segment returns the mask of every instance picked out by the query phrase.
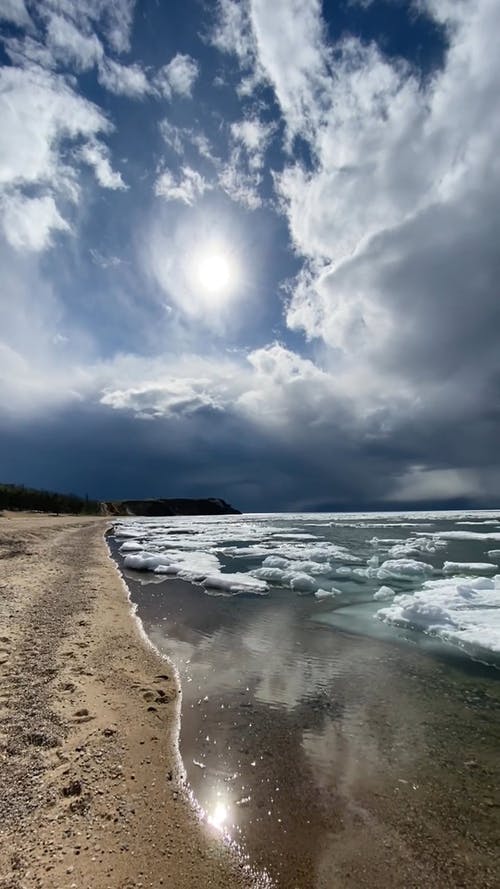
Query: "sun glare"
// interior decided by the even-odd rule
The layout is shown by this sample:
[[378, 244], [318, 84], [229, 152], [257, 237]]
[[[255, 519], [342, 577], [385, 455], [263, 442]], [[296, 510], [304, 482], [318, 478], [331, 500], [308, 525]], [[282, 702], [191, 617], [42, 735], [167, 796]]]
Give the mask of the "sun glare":
[[219, 831], [223, 831], [227, 822], [229, 811], [226, 805], [219, 801], [215, 806], [213, 812], [208, 817], [208, 823]]
[[233, 283], [234, 279], [233, 271], [230, 262], [224, 254], [215, 252], [205, 254], [200, 257], [197, 264], [197, 276], [199, 285], [206, 291], [210, 293], [219, 293], [228, 290]]

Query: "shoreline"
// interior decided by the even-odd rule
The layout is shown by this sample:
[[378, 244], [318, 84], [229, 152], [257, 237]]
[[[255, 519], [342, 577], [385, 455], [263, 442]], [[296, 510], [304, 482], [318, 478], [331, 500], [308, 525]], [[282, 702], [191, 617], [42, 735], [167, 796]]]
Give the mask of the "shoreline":
[[110, 518], [8, 514], [0, 516], [0, 601], [2, 633], [0, 659], [1, 694], [0, 751], [0, 887], [7, 889], [62, 887], [117, 888], [167, 885], [182, 889], [206, 885], [213, 887], [255, 887], [249, 866], [235, 856], [217, 834], [200, 821], [184, 781], [184, 771], [178, 745], [180, 710], [180, 685], [176, 665], [159, 653], [148, 639], [126, 584], [105, 540]]

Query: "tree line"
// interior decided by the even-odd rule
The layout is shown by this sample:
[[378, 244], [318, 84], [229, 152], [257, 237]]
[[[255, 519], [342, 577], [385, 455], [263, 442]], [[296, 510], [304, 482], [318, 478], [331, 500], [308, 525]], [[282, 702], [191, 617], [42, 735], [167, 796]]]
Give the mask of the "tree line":
[[83, 497], [71, 493], [65, 494], [26, 487], [24, 485], [6, 484], [0, 483], [0, 510], [26, 510], [55, 513], [74, 514], [100, 514], [100, 502]]

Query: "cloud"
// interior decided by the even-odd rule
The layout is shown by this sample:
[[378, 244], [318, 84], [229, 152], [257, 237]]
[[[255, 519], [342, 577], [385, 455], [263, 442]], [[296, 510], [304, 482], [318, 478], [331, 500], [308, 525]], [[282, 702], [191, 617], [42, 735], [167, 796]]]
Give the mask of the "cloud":
[[255, 43], [248, 11], [248, 3], [235, 0], [218, 0], [216, 11], [215, 22], [210, 33], [210, 43], [222, 52], [236, 55], [241, 65], [248, 68], [255, 66]]
[[60, 215], [52, 196], [46, 195], [42, 197], [30, 198], [14, 193], [0, 198], [1, 220], [5, 236], [10, 245], [17, 249], [25, 249], [39, 251], [44, 249], [52, 244], [52, 233], [56, 231], [69, 231], [69, 225]]
[[[419, 416], [437, 429], [445, 412], [450, 430], [488, 411], [500, 369], [493, 333], [500, 325], [496, 283], [500, 270], [494, 231], [500, 208], [500, 170], [496, 158], [500, 124], [496, 93], [500, 67], [492, 36], [500, 27], [500, 8], [491, 0], [466, 0], [458, 5], [442, 0], [429, 0], [420, 6], [448, 34], [449, 46], [441, 69], [424, 81], [408, 63], [390, 61], [377, 45], [346, 36], [332, 46], [327, 40], [319, 0], [306, 3], [248, 1], [237, 14], [233, 3], [221, 3], [214, 41], [223, 51], [237, 54], [243, 79], [253, 75], [271, 84], [285, 124], [285, 150], [291, 156], [274, 178], [295, 249], [303, 264], [287, 306], [287, 325], [317, 345], [325, 367], [333, 371], [337, 393], [351, 399], [352, 422], [364, 422], [365, 434], [373, 435], [372, 423], [394, 431]], [[309, 161], [293, 160], [296, 136], [308, 143]], [[428, 449], [429, 471], [436, 454], [434, 444]]]
[[218, 177], [219, 187], [234, 201], [241, 204], [251, 210], [255, 210], [263, 204], [259, 191], [261, 180], [259, 173], [248, 171], [242, 161], [240, 153], [236, 150], [231, 152], [228, 162], [221, 166]]
[[169, 99], [175, 94], [184, 97], [191, 97], [194, 84], [199, 74], [199, 67], [197, 61], [188, 55], [179, 53], [173, 57], [169, 63], [161, 68], [157, 73], [155, 77], [155, 85], [159, 92]]
[[490, 491], [498, 490], [500, 482], [500, 473], [497, 467], [432, 469], [415, 466], [404, 472], [397, 482], [394, 490], [390, 492], [391, 500], [404, 503], [413, 502], [439, 500], [450, 500], [461, 497], [467, 499], [474, 500], [478, 495], [486, 499]]
[[205, 180], [203, 176], [189, 166], [183, 166], [180, 171], [180, 175], [176, 177], [171, 171], [166, 170], [160, 174], [155, 183], [155, 194], [171, 201], [179, 201], [191, 207], [207, 190], [211, 188], [210, 184]]
[[104, 51], [101, 43], [95, 34], [86, 35], [79, 31], [71, 21], [59, 15], [52, 15], [48, 21], [46, 40], [48, 48], [59, 61], [74, 65], [79, 70], [87, 70], [92, 67], [102, 59]]
[[108, 147], [101, 142], [94, 140], [86, 143], [80, 150], [80, 156], [84, 162], [93, 167], [97, 181], [102, 187], [114, 190], [119, 189], [124, 189], [127, 187], [123, 181], [121, 174], [113, 170], [110, 161], [110, 153]]
[[26, 8], [25, 0], [4, 0], [0, 9], [0, 19], [10, 22], [18, 26], [31, 26], [32, 22], [29, 14]]
[[114, 410], [126, 410], [141, 418], [165, 418], [186, 417], [202, 411], [216, 412], [223, 409], [215, 393], [209, 391], [209, 382], [205, 380], [171, 378], [170, 380], [156, 381], [127, 389], [110, 389], [105, 391], [100, 400], [102, 404], [111, 406]]
[[44, 0], [43, 7], [38, 13], [49, 18], [62, 12], [83, 34], [91, 32], [92, 27], [99, 26], [110, 47], [117, 53], [122, 53], [130, 49], [130, 37], [136, 0], [62, 0]]
[[258, 170], [262, 168], [264, 164], [264, 156], [270, 140], [276, 128], [275, 124], [271, 123], [265, 123], [257, 117], [247, 117], [240, 121], [232, 123], [230, 127], [231, 135], [235, 142], [243, 146], [248, 158], [249, 167], [253, 170]]
[[[55, 199], [66, 205], [78, 200], [79, 192], [76, 169], [66, 148], [69, 141], [93, 140], [96, 135], [108, 132], [111, 128], [109, 121], [95, 104], [78, 95], [63, 77], [39, 68], [0, 68], [0, 112], [3, 122], [0, 138], [0, 190], [2, 197], [3, 226], [11, 245], [39, 250], [51, 243], [50, 231], [69, 228]], [[24, 211], [27, 215], [24, 223], [21, 218]], [[23, 192], [28, 187], [30, 191], [29, 196]]]
[[219, 159], [215, 154], [211, 143], [207, 136], [202, 132], [189, 127], [181, 127], [174, 125], [169, 119], [165, 118], [160, 121], [159, 127], [161, 135], [167, 145], [175, 152], [179, 155], [183, 156], [189, 148], [194, 147], [198, 155], [211, 162], [215, 167], [219, 163]]
[[116, 95], [123, 95], [134, 99], [138, 99], [152, 92], [152, 87], [144, 70], [137, 62], [130, 65], [124, 65], [106, 57], [99, 65], [98, 72], [98, 79], [101, 85]]
[[33, 184], [39, 182], [55, 184], [70, 173], [64, 167], [62, 156], [62, 144], [64, 140], [90, 136], [111, 130], [109, 121], [95, 104], [78, 95], [62, 77], [38, 68], [23, 69], [13, 68], [0, 68], [0, 108], [4, 124], [0, 136], [0, 184]]

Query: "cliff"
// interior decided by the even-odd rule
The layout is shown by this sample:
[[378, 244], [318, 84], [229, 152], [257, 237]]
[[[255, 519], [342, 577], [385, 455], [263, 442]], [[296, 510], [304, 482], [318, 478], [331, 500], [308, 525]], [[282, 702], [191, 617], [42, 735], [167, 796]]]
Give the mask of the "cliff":
[[101, 511], [106, 515], [157, 516], [198, 515], [217, 515], [232, 514], [237, 515], [242, 513], [220, 498], [195, 499], [179, 498], [172, 499], [161, 499], [127, 500], [101, 503]]

